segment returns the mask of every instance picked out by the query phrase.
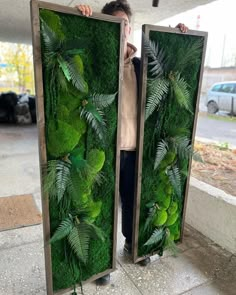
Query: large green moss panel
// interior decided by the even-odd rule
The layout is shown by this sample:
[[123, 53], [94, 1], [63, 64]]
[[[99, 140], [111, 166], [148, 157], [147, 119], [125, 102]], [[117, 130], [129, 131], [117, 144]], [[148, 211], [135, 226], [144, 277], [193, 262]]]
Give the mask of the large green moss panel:
[[[159, 214], [159, 219], [155, 222], [161, 225], [164, 221], [164, 226], [168, 227], [171, 233], [174, 233], [173, 238], [175, 242], [179, 241], [181, 230], [183, 214], [184, 199], [186, 188], [186, 183], [188, 171], [189, 161], [178, 161], [179, 169], [185, 171], [181, 176], [181, 182], [182, 198], [176, 198], [173, 188], [166, 174], [163, 170], [159, 169], [154, 170], [154, 163], [156, 154], [157, 144], [164, 138], [169, 137], [168, 130], [175, 128], [183, 128], [188, 131], [190, 142], [192, 137], [195, 112], [197, 111], [196, 106], [203, 47], [203, 37], [154, 31], [150, 31], [149, 39], [158, 44], [159, 50], [163, 50], [168, 64], [168, 71], [179, 72], [187, 83], [190, 94], [190, 100], [192, 111], [191, 113], [182, 108], [174, 99], [170, 100], [170, 95], [165, 99], [165, 103], [162, 103], [158, 111], [153, 113], [145, 122], [144, 129], [143, 154], [142, 163], [142, 179], [141, 186], [140, 209], [138, 247], [138, 256], [148, 255], [159, 250], [158, 246], [152, 250], [144, 245], [150, 237], [156, 226], [150, 226], [147, 230], [143, 231], [144, 226], [149, 214], [149, 209], [147, 205], [154, 200], [158, 200], [158, 204], [167, 209], [167, 213]], [[181, 62], [186, 55], [192, 53], [187, 50], [197, 41], [202, 41], [202, 47], [197, 55], [186, 65], [182, 67]], [[178, 218], [174, 221], [169, 219], [170, 213], [176, 210], [174, 203], [171, 208], [169, 198], [176, 203], [178, 207], [177, 212]], [[168, 154], [169, 159], [164, 158], [165, 161], [172, 161], [172, 155]], [[148, 76], [143, 78], [152, 78], [148, 70]], [[169, 222], [165, 221], [168, 216]], [[176, 219], [176, 215], [171, 218]], [[168, 226], [168, 223], [173, 225]]]
[[[48, 141], [47, 152], [48, 150], [48, 159], [54, 159], [62, 155], [64, 150], [73, 148], [78, 141], [85, 150], [85, 157], [87, 157], [90, 150], [94, 148], [103, 150], [105, 154], [105, 162], [102, 169], [103, 177], [103, 181], [102, 185], [95, 184], [92, 189], [93, 200], [102, 202], [101, 212], [95, 222], [96, 226], [102, 229], [105, 239], [104, 243], [100, 240], [92, 240], [89, 249], [89, 260], [86, 266], [81, 263], [81, 270], [77, 274], [80, 280], [85, 280], [96, 274], [112, 268], [113, 242], [115, 179], [116, 149], [117, 115], [117, 101], [104, 110], [107, 127], [105, 140], [101, 142], [91, 128], [86, 127], [86, 133], [80, 136], [81, 132], [70, 132], [70, 125], [77, 130], [84, 130], [85, 128], [81, 121], [76, 120], [76, 108], [84, 97], [72, 89], [69, 96], [64, 90], [58, 93], [57, 123], [55, 124], [46, 118], [46, 125], [51, 131], [46, 133], [46, 137], [55, 128], [56, 130]], [[84, 17], [61, 13], [56, 13], [59, 19], [60, 25], [55, 26], [62, 38], [70, 40], [80, 39], [87, 40], [88, 44], [80, 54], [83, 64], [83, 74], [90, 93], [110, 94], [118, 92], [119, 76], [120, 29], [120, 24]], [[65, 243], [61, 241], [51, 244], [53, 283], [54, 291], [71, 287], [74, 283], [73, 275], [65, 253]], [[51, 235], [61, 222], [57, 204], [50, 200], [50, 215]], [[47, 105], [50, 105], [50, 77], [46, 76], [45, 71], [43, 79], [44, 87], [45, 111]], [[69, 145], [64, 149], [57, 149], [56, 146], [63, 142], [62, 136], [67, 142], [71, 135], [71, 139]], [[39, 10], [50, 28], [51, 22], [46, 10]], [[75, 110], [73, 117], [68, 115], [70, 110]], [[42, 45], [42, 51], [46, 50]]]

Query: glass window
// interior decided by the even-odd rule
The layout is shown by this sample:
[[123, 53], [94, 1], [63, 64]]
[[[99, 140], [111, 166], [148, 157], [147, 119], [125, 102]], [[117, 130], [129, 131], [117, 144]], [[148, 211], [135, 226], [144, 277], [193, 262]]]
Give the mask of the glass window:
[[220, 84], [216, 84], [218, 85], [213, 86], [212, 91], [217, 92], [219, 91], [222, 85]]
[[236, 84], [234, 84], [233, 92], [232, 93], [236, 94]]
[[228, 83], [227, 84], [223, 84], [221, 90], [220, 88], [220, 92], [229, 93], [233, 93], [234, 89], [234, 84]]

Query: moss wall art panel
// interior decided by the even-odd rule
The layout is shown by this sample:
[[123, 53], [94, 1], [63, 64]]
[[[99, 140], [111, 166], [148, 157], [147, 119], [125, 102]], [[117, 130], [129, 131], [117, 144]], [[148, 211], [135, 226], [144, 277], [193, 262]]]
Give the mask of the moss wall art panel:
[[[50, 263], [45, 263], [51, 267], [52, 286], [53, 292], [70, 288], [87, 280], [105, 272], [111, 272], [114, 268], [114, 238], [116, 234], [116, 177], [118, 102], [120, 55], [121, 21], [110, 17], [110, 21], [101, 15], [95, 14], [93, 18], [80, 16], [78, 12], [74, 9], [66, 7], [42, 4], [38, 3], [38, 13], [40, 32], [40, 44], [42, 73], [43, 101], [43, 110], [39, 110], [41, 106], [38, 102], [38, 111], [39, 125], [43, 130], [43, 140], [46, 157], [43, 169], [42, 186], [44, 198], [48, 200], [48, 212], [44, 212], [48, 217], [50, 232], [45, 234], [45, 243], [50, 245]], [[44, 123], [41, 127], [40, 117]]]
[[142, 64], [142, 100], [140, 112], [139, 140], [138, 153], [139, 170], [136, 174], [142, 176], [136, 180], [140, 182], [137, 192], [136, 211], [135, 235], [134, 239], [136, 247], [134, 254], [135, 261], [153, 253], [163, 254], [164, 249], [170, 249], [175, 253], [177, 249], [175, 243], [181, 240], [184, 221], [184, 211], [187, 197], [189, 176], [192, 156], [201, 161], [199, 156], [193, 150], [193, 145], [200, 84], [204, 59], [206, 42], [206, 33], [202, 32], [189, 31], [186, 35], [177, 30], [163, 27], [145, 26], [144, 29], [142, 51], [143, 49]]

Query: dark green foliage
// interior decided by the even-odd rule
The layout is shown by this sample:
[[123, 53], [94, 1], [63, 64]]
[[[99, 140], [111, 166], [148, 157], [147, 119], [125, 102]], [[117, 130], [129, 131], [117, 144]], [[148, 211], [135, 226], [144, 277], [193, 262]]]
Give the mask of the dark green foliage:
[[163, 78], [151, 79], [148, 81], [148, 85], [147, 92], [148, 92], [147, 99], [146, 109], [145, 116], [146, 121], [150, 115], [156, 110], [161, 102], [165, 99], [169, 89], [169, 82], [167, 79], [162, 77]]
[[[42, 45], [44, 72], [44, 81], [50, 81], [44, 85], [47, 143], [51, 145], [47, 151], [49, 156], [48, 171], [45, 189], [49, 192], [50, 204], [50, 228], [53, 235], [51, 249], [52, 255], [53, 287], [55, 291], [66, 288], [89, 278], [93, 275], [109, 269], [112, 265], [113, 217], [114, 205], [116, 142], [117, 106], [114, 102], [116, 95], [107, 95], [107, 93], [117, 93], [119, 74], [119, 55], [120, 25], [61, 13], [55, 13], [45, 10], [40, 10], [41, 24], [41, 30], [44, 31]], [[57, 182], [58, 178], [62, 180], [62, 186], [58, 191]], [[62, 125], [67, 127], [67, 134], [63, 133]], [[96, 123], [100, 128], [94, 128], [94, 124], [87, 123]]]
[[182, 197], [181, 182], [181, 176], [179, 170], [180, 169], [176, 166], [172, 166], [167, 172], [167, 174], [177, 196], [180, 198]]
[[164, 249], [170, 249], [176, 254], [175, 242], [180, 239], [181, 226], [186, 180], [188, 173], [189, 161], [194, 154], [192, 150], [191, 139], [196, 105], [198, 81], [201, 62], [203, 43], [203, 37], [183, 35], [150, 31], [150, 42], [145, 40], [145, 47], [148, 58], [148, 74], [146, 112], [146, 118], [144, 132], [141, 202], [139, 226], [139, 241], [138, 256], [156, 252], [162, 255]]
[[158, 229], [155, 229], [153, 233], [146, 243], [145, 242], [144, 246], [149, 246], [154, 244], [154, 245], [158, 243], [162, 240], [163, 236], [164, 233], [162, 228]]
[[106, 94], [93, 94], [95, 95], [88, 96], [87, 99], [82, 102], [82, 106], [80, 109], [80, 117], [85, 119], [90, 127], [93, 129], [98, 136], [100, 140], [107, 140], [105, 139], [106, 129], [106, 123], [104, 119], [104, 116], [103, 109], [107, 107], [114, 102], [116, 95], [117, 94], [104, 95]]

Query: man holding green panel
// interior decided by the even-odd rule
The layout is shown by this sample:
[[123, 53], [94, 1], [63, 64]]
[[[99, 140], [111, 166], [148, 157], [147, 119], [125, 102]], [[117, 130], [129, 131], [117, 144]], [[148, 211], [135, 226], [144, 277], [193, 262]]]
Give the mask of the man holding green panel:
[[[131, 255], [132, 247], [132, 238], [133, 216], [134, 192], [135, 169], [136, 153], [137, 121], [137, 102], [139, 90], [140, 63], [140, 59], [135, 56], [137, 49], [131, 44], [127, 42], [131, 32], [131, 25], [130, 25], [132, 13], [130, 6], [126, 0], [116, 0], [106, 4], [102, 9], [102, 13], [119, 17], [124, 19], [125, 23], [124, 34], [125, 34], [124, 49], [124, 68], [122, 90], [121, 113], [121, 126], [120, 149], [121, 153], [120, 158], [120, 182], [119, 186], [122, 208], [122, 232], [126, 240], [125, 239], [124, 251]], [[84, 15], [88, 17], [92, 15], [92, 8], [87, 5], [77, 5], [76, 8]], [[110, 281], [110, 275], [107, 275], [97, 280], [97, 283], [101, 285], [107, 285]], [[186, 33], [188, 29], [185, 25], [180, 23], [175, 27], [179, 28], [182, 33]], [[138, 263], [143, 266], [146, 266], [150, 262], [150, 258], [148, 257]]]

